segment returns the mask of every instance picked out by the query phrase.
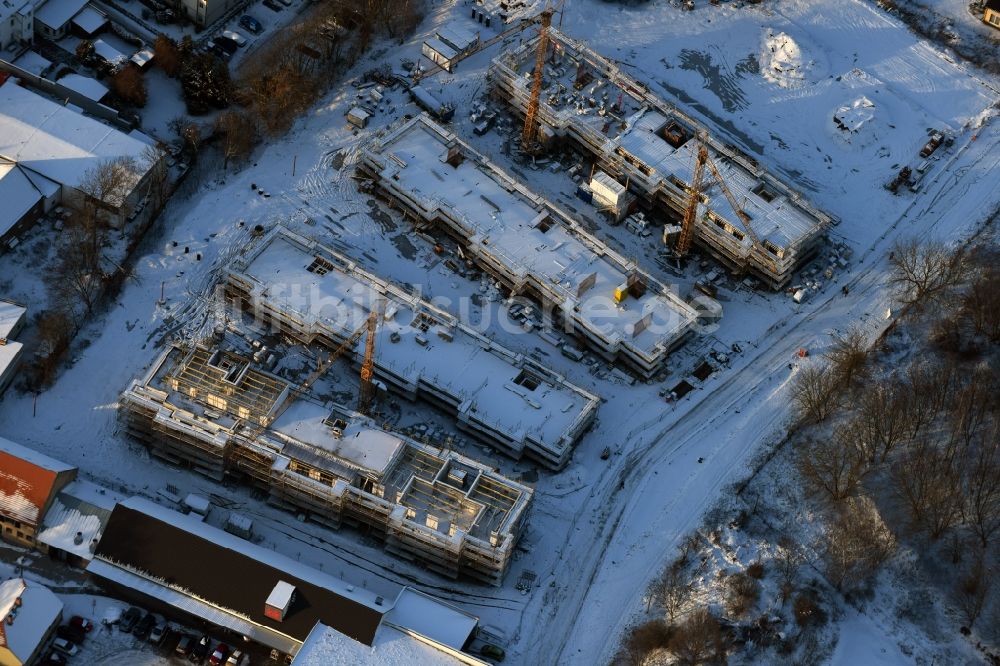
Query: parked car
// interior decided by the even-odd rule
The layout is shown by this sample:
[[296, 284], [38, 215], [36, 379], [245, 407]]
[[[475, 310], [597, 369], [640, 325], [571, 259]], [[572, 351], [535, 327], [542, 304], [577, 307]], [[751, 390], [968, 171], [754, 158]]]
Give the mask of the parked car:
[[64, 666], [69, 663], [67, 657], [61, 653], [53, 651], [48, 654], [48, 655], [44, 662], [45, 666]]
[[65, 625], [57, 627], [56, 634], [58, 637], [74, 643], [79, 644], [83, 642], [86, 636], [86, 633], [83, 629], [69, 625]]
[[230, 648], [224, 643], [219, 643], [209, 659], [209, 663], [212, 666], [219, 666], [224, 664], [229, 653]]
[[227, 666], [249, 666], [249, 656], [238, 649], [234, 649], [230, 655], [226, 663]]
[[224, 36], [218, 36], [213, 40], [216, 47], [222, 49], [231, 56], [238, 50], [239, 46], [237, 42]]
[[169, 633], [169, 626], [165, 623], [155, 625], [150, 632], [149, 637], [150, 642], [156, 645], [162, 644]]
[[141, 620], [135, 627], [133, 633], [135, 636], [142, 640], [147, 640], [153, 628], [156, 624], [156, 618], [152, 614], [147, 612]]
[[244, 28], [255, 34], [260, 34], [263, 30], [262, 24], [255, 18], [249, 15], [243, 15], [239, 20], [239, 25]]
[[487, 643], [482, 646], [480, 653], [484, 656], [499, 662], [503, 661], [505, 657], [505, 651], [498, 646]]
[[77, 645], [63, 638], [55, 638], [52, 643], [52, 647], [62, 653], [68, 656], [72, 656], [78, 653], [79, 649]]
[[232, 54], [220, 45], [216, 44], [214, 40], [209, 42], [206, 46], [207, 51], [211, 53], [224, 62], [228, 62], [231, 58]]
[[190, 662], [199, 664], [203, 662], [209, 651], [211, 639], [207, 635], [203, 635], [193, 647], [188, 657]]
[[69, 626], [77, 627], [88, 633], [92, 631], [94, 626], [90, 620], [81, 616], [72, 616], [69, 622]]
[[222, 33], [222, 36], [235, 42], [240, 48], [246, 45], [247, 41], [246, 37], [237, 32], [228, 30], [224, 30]]
[[194, 637], [185, 634], [181, 636], [174, 651], [177, 656], [184, 657], [188, 657], [194, 645]]
[[142, 611], [138, 608], [134, 607], [130, 607], [121, 617], [118, 625], [120, 630], [127, 633], [131, 633], [142, 616]]

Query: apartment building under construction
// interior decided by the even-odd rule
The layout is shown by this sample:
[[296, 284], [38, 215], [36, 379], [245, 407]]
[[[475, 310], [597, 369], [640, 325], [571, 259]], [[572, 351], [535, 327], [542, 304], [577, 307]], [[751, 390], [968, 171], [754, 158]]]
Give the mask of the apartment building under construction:
[[[283, 332], [307, 345], [317, 343], [336, 350], [364, 324], [374, 308], [381, 309], [375, 342], [374, 373], [391, 390], [412, 400], [420, 398], [454, 416], [460, 428], [513, 458], [528, 457], [552, 469], [562, 469], [570, 459], [574, 445], [594, 422], [600, 398], [567, 381], [563, 376], [521, 354], [513, 352], [457, 320], [454, 316], [405, 290], [360, 268], [354, 261], [322, 245], [279, 226], [232, 263], [225, 279], [228, 293], [258, 317], [280, 327]], [[346, 353], [360, 363], [364, 350], [360, 339], [352, 341]]]
[[241, 337], [229, 336], [216, 346], [171, 347], [162, 353], [145, 376], [134, 381], [121, 396], [122, 418], [130, 435], [147, 445], [152, 454], [176, 464], [185, 464], [214, 479], [239, 477], [267, 492], [272, 503], [306, 514], [313, 520], [336, 528], [344, 524], [361, 527], [385, 539], [386, 549], [404, 558], [416, 560], [449, 577], [466, 575], [497, 585], [503, 579], [525, 519], [534, 491], [460, 454], [415, 441], [381, 428], [365, 417], [327, 401], [267, 370], [252, 359], [249, 348], [240, 348]]
[[[651, 208], [659, 210], [678, 220], [684, 217], [700, 145], [704, 145], [725, 186], [706, 179], [696, 217], [694, 242], [738, 273], [750, 272], [775, 290], [787, 284], [795, 270], [814, 254], [831, 217], [809, 205], [802, 195], [772, 176], [752, 158], [712, 138], [695, 119], [651, 93], [647, 87], [586, 46], [550, 27], [538, 110], [539, 136], [543, 143], [565, 139], [594, 159], [596, 168], [612, 176]], [[523, 116], [528, 108], [539, 39], [537, 35], [494, 59], [489, 75], [495, 95]], [[748, 221], [753, 233], [748, 233], [735, 203]]]
[[606, 359], [620, 361], [643, 378], [650, 378], [662, 369], [670, 351], [682, 343], [693, 330], [699, 313], [679, 296], [593, 236], [554, 205], [522, 185], [452, 133], [425, 116], [418, 116], [396, 127], [363, 151], [360, 170], [372, 180], [380, 193], [418, 223], [435, 225], [461, 243], [465, 253], [514, 294], [524, 294], [550, 308], [567, 331]]

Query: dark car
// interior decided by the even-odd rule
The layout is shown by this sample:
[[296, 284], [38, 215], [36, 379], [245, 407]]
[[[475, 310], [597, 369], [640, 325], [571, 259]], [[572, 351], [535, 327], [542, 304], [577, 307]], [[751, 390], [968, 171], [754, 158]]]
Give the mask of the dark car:
[[213, 39], [216, 48], [220, 48], [230, 55], [234, 54], [238, 50], [239, 46], [237, 42], [225, 36], [220, 36]]
[[71, 626], [77, 627], [88, 633], [92, 631], [94, 625], [90, 620], [81, 616], [72, 616], [68, 624]]
[[156, 619], [152, 614], [147, 612], [141, 620], [135, 627], [133, 633], [135, 636], [142, 640], [147, 640], [151, 631], [156, 624]]
[[135, 607], [130, 607], [121, 617], [119, 623], [119, 630], [130, 634], [142, 616], [142, 611]]
[[194, 637], [184, 634], [180, 638], [175, 649], [175, 655], [182, 657], [188, 657], [194, 645]]
[[63, 625], [58, 627], [57, 626], [56, 634], [58, 637], [74, 643], [79, 644], [83, 642], [86, 636], [86, 632], [82, 628], [69, 625]]
[[207, 635], [203, 635], [198, 641], [192, 649], [189, 655], [188, 659], [193, 663], [199, 664], [203, 662], [208, 653], [210, 648], [211, 640]]
[[255, 18], [249, 15], [243, 15], [239, 20], [239, 25], [244, 28], [255, 34], [260, 34], [263, 30], [262, 24]]

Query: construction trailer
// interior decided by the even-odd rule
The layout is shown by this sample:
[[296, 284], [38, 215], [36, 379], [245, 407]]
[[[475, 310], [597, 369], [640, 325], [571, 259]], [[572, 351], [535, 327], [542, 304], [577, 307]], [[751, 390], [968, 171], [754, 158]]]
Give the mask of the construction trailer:
[[[567, 141], [594, 160], [597, 167], [637, 195], [644, 205], [679, 221], [684, 216], [699, 144], [704, 144], [738, 205], [750, 220], [754, 234], [750, 234], [718, 183], [711, 183], [703, 191], [694, 231], [696, 243], [737, 273], [749, 272], [777, 290], [789, 283], [795, 270], [815, 254], [831, 218], [811, 205], [802, 195], [767, 172], [761, 165], [732, 146], [716, 141], [697, 120], [651, 93], [644, 84], [624, 73], [617, 65], [552, 27], [546, 31], [550, 46], [544, 59], [543, 86], [535, 118], [541, 142]], [[495, 58], [488, 73], [494, 94], [523, 117], [529, 109], [539, 36], [535, 36]]]
[[[412, 400], [421, 399], [455, 417], [460, 428], [514, 459], [528, 457], [555, 471], [565, 467], [575, 445], [594, 422], [600, 399], [530, 358], [511, 351], [465, 325], [445, 311], [393, 284], [361, 269], [352, 259], [278, 226], [233, 262], [225, 276], [227, 294], [253, 313], [304, 345], [319, 344], [335, 351], [363, 325], [374, 308], [383, 308], [375, 338], [374, 376], [394, 392]], [[364, 344], [355, 339], [344, 354], [360, 365], [364, 354]]]
[[[301, 390], [252, 360], [249, 347], [240, 349], [241, 338], [231, 335], [220, 348], [173, 346], [162, 353], [145, 376], [132, 382], [121, 396], [121, 416], [129, 435], [146, 445], [152, 454], [171, 463], [185, 465], [217, 481], [233, 476], [266, 491], [270, 502], [333, 528], [346, 524], [383, 538], [387, 549], [402, 558], [418, 561], [448, 577], [468, 576], [499, 586], [508, 567], [534, 491], [465, 456], [384, 430], [366, 417]], [[280, 410], [291, 391], [291, 404]]]
[[508, 175], [466, 143], [424, 115], [401, 124], [364, 149], [359, 168], [376, 185], [376, 191], [420, 225], [434, 225], [455, 238], [469, 256], [513, 294], [529, 296], [551, 311], [568, 332], [608, 361], [618, 361], [643, 378], [651, 378], [662, 370], [669, 354], [691, 334], [698, 318], [697, 312], [679, 296], [593, 236], [561, 210]]

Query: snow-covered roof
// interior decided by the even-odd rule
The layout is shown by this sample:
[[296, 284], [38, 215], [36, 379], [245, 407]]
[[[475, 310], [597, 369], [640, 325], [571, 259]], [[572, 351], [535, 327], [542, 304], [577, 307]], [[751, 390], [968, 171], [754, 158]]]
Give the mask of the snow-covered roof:
[[0, 23], [5, 22], [12, 16], [17, 13], [21, 13], [27, 15], [26, 13], [30, 13], [32, 3], [28, 0], [0, 0]]
[[280, 579], [275, 585], [268, 597], [265, 603], [272, 608], [285, 609], [291, 602], [296, 588], [291, 584]]
[[90, 35], [95, 33], [101, 29], [108, 21], [108, 17], [104, 14], [92, 6], [88, 5], [72, 19], [74, 25], [81, 29], [85, 34]]
[[110, 516], [110, 512], [79, 501], [62, 491], [56, 498], [44, 517], [43, 525], [36, 538], [38, 542], [78, 556], [86, 560], [90, 560], [104, 525]]
[[401, 438], [383, 430], [374, 428], [363, 422], [349, 421], [339, 436], [331, 434], [331, 427], [325, 422], [330, 413], [330, 409], [310, 401], [297, 400], [271, 425], [272, 429], [330, 453], [362, 469], [381, 476], [397, 457], [405, 445]]
[[96, 39], [93, 43], [95, 53], [109, 63], [116, 64], [128, 60], [129, 56], [123, 53], [101, 39]]
[[0, 345], [0, 385], [7, 379], [8, 373], [15, 372], [16, 366], [23, 351], [23, 346], [21, 342], [7, 340], [6, 344]]
[[[567, 453], [581, 430], [597, 410], [598, 399], [545, 368], [502, 347], [458, 322], [455, 318], [399, 288], [368, 273], [334, 251], [279, 227], [244, 259], [232, 266], [230, 279], [253, 284], [253, 296], [303, 322], [311, 331], [334, 330], [333, 338], [347, 338], [367, 320], [371, 309], [380, 301], [387, 300], [376, 334], [376, 364], [384, 374], [392, 374], [411, 386], [431, 385], [454, 401], [463, 419], [494, 431], [516, 443], [537, 442], [558, 458]], [[317, 257], [323, 257], [330, 269], [321, 274], [308, 270]], [[540, 382], [532, 391], [517, 382], [524, 372]], [[355, 343], [354, 354], [363, 354], [362, 340]]]
[[141, 68], [144, 67], [155, 58], [155, 54], [153, 50], [148, 47], [141, 49], [131, 56], [130, 60]]
[[472, 633], [478, 625], [478, 618], [450, 604], [445, 603], [412, 588], [404, 588], [399, 594], [392, 609], [386, 614], [385, 621], [408, 628], [438, 643], [460, 650], [464, 647]]
[[[15, 163], [0, 161], [0, 201], [4, 202], [0, 210], [0, 238], [14, 227], [21, 219], [29, 211], [42, 199], [42, 195], [23, 171]], [[0, 338], [6, 337], [0, 328]]]
[[[26, 447], [22, 445], [0, 436], [0, 455], [7, 455], [18, 459], [41, 469], [55, 473], [71, 471], [76, 468], [50, 457], [31, 448]], [[5, 469], [0, 465], [0, 470]]]
[[49, 630], [61, 617], [63, 604], [52, 591], [40, 584], [33, 581], [29, 582], [21, 578], [13, 578], [0, 583], [0, 646], [6, 646], [20, 662], [27, 662]]
[[74, 73], [71, 73], [64, 76], [56, 82], [94, 101], [99, 102], [109, 93], [109, 89], [97, 80], [93, 78]]
[[449, 45], [459, 52], [462, 52], [473, 46], [479, 39], [478, 35], [453, 24], [449, 24], [436, 30], [436, 35], [440, 40]]
[[47, 0], [35, 13], [35, 20], [40, 22], [54, 30], [59, 30], [87, 5], [88, 0]]
[[208, 513], [211, 507], [211, 503], [209, 499], [203, 496], [192, 493], [189, 493], [185, 498], [183, 502], [186, 507], [192, 511], [203, 515]]
[[458, 54], [453, 48], [439, 39], [435, 38], [430, 38], [423, 42], [424, 46], [429, 48], [440, 55], [447, 60], [454, 59]]
[[17, 58], [13, 62], [16, 66], [33, 74], [39, 76], [52, 65], [52, 62], [34, 51], [28, 50], [23, 53]]
[[[407, 202], [414, 202], [425, 217], [448, 216], [462, 231], [472, 251], [504, 266], [504, 271], [516, 280], [532, 280], [551, 292], [545, 296], [556, 302], [561, 310], [604, 339], [635, 350], [650, 358], [665, 354], [675, 341], [693, 326], [698, 314], [674, 293], [644, 274], [643, 279], [648, 287], [643, 295], [618, 304], [613, 301], [616, 288], [626, 283], [637, 268], [574, 222], [565, 214], [507, 174], [448, 131], [422, 114], [401, 126], [370, 150], [371, 159], [380, 170], [380, 183]], [[463, 160], [445, 163], [451, 148], [459, 148]]]
[[[12, 519], [36, 525], [42, 517], [41, 513], [49, 501], [53, 491], [58, 473], [75, 471], [75, 468], [48, 457], [34, 450], [0, 437], [0, 513]], [[0, 346], [0, 350], [10, 347], [10, 344]]]
[[362, 644], [319, 622], [310, 633], [293, 659], [292, 666], [329, 666], [333, 664], [350, 664], [354, 666], [452, 666], [481, 662], [465, 655], [460, 659], [393, 626], [384, 624], [378, 628], [372, 647]]
[[12, 79], [0, 86], [0, 155], [63, 185], [76, 188], [82, 183], [88, 171], [111, 159], [120, 158], [133, 158], [136, 162], [135, 182], [150, 169], [151, 163], [145, 155], [148, 145], [110, 126], [60, 105], [20, 86]]

